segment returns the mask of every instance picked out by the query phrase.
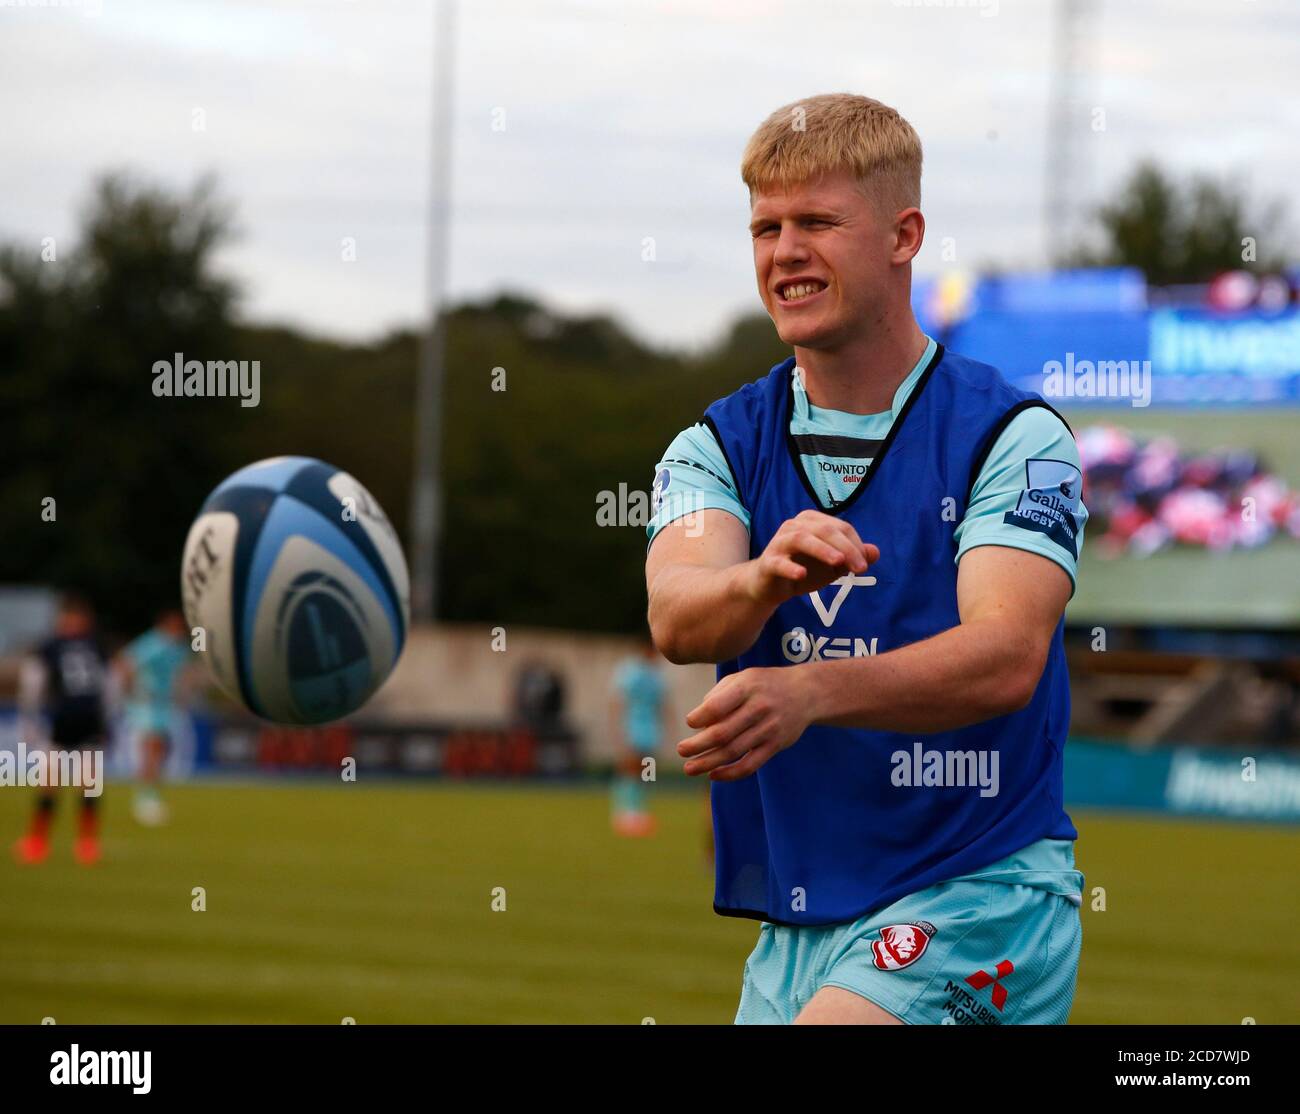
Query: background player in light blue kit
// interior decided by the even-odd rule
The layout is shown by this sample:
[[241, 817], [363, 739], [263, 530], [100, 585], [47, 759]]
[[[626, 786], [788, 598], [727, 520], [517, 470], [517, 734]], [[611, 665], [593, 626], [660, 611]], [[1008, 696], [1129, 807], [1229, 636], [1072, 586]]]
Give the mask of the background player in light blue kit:
[[133, 812], [138, 822], [150, 826], [166, 823], [167, 811], [158, 789], [174, 726], [174, 717], [182, 700], [186, 670], [192, 660], [184, 617], [177, 608], [160, 612], [154, 627], [125, 647], [115, 662], [125, 701], [126, 726], [138, 743], [140, 751], [139, 786], [133, 804]]
[[611, 728], [619, 750], [612, 787], [611, 822], [616, 833], [628, 836], [652, 835], [657, 824], [647, 805], [647, 782], [643, 776], [645, 757], [653, 755], [662, 743], [671, 719], [671, 704], [661, 658], [648, 637], [636, 655], [626, 657], [618, 665], [613, 675], [610, 711]]

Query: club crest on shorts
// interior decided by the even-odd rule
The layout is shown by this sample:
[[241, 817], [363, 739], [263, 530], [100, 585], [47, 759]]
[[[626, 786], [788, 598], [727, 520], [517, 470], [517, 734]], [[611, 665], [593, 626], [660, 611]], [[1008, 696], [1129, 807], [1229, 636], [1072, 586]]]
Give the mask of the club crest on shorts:
[[937, 932], [934, 925], [925, 921], [920, 921], [887, 926], [879, 930], [880, 939], [871, 943], [875, 967], [881, 970], [899, 970], [917, 961], [924, 953], [930, 940]]

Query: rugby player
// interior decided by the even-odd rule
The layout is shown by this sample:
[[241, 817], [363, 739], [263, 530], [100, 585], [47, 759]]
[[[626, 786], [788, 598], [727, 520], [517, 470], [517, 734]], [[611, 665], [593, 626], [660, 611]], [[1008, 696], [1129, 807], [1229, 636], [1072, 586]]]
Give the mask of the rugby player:
[[[102, 753], [107, 737], [108, 674], [106, 654], [96, 631], [93, 609], [89, 602], [73, 593], [61, 598], [53, 635], [41, 644], [21, 664], [19, 682], [19, 737], [30, 746], [44, 746], [52, 752], [99, 748]], [[49, 854], [51, 826], [57, 801], [56, 785], [41, 785], [28, 831], [12, 848], [16, 859], [27, 866], [42, 863]], [[100, 860], [98, 797], [81, 791], [78, 830], [73, 855], [81, 865], [92, 865]]]
[[667, 683], [661, 668], [661, 660], [647, 633], [637, 653], [624, 657], [613, 672], [609, 714], [618, 754], [611, 789], [611, 823], [615, 834], [633, 837], [653, 835], [657, 829], [655, 818], [648, 806], [645, 781], [643, 777], [644, 761], [659, 750], [666, 730], [671, 730], [674, 721]]
[[656, 645], [669, 661], [717, 663], [717, 684], [685, 720], [692, 734], [677, 745], [688, 775], [710, 778], [716, 843], [715, 911], [763, 922], [746, 966], [736, 1020], [741, 1023], [1064, 1023], [1071, 1007], [1079, 958], [1082, 876], [1074, 867], [1075, 830], [1062, 804], [1062, 754], [1071, 711], [1062, 630], [1086, 518], [1078, 453], [1068, 425], [1040, 396], [1012, 388], [996, 369], [946, 350], [918, 327], [910, 303], [911, 265], [923, 238], [920, 138], [897, 111], [865, 96], [815, 96], [775, 111], [749, 140], [742, 162], [759, 295], [792, 356], [706, 410], [702, 421], [675, 438], [657, 467], [647, 563], [648, 617]]
[[181, 702], [185, 671], [192, 657], [186, 637], [188, 633], [183, 615], [177, 608], [169, 607], [160, 612], [153, 627], [123, 649], [113, 663], [125, 701], [126, 720], [140, 747], [140, 784], [133, 801], [133, 815], [142, 825], [157, 826], [166, 823], [168, 813], [158, 791], [168, 753], [176, 710]]

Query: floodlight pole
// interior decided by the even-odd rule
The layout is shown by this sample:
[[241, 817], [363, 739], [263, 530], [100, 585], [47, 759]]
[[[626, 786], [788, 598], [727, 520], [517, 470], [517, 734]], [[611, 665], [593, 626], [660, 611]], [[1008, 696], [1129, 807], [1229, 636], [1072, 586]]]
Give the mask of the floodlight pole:
[[1073, 248], [1078, 205], [1087, 192], [1084, 180], [1090, 157], [1078, 158], [1088, 124], [1085, 108], [1080, 101], [1086, 86], [1091, 63], [1090, 24], [1095, 12], [1095, 0], [1055, 0], [1052, 11], [1052, 46], [1049, 66], [1049, 101], [1047, 119], [1043, 245], [1049, 267], [1055, 263], [1055, 258]]
[[450, 202], [451, 129], [453, 92], [455, 0], [435, 0], [435, 27], [427, 262], [429, 318], [421, 343], [416, 392], [416, 440], [410, 514], [412, 583], [411, 588], [412, 620], [419, 622], [432, 622], [437, 614], [438, 554], [442, 522], [441, 417], [446, 345], [445, 297], [448, 213]]

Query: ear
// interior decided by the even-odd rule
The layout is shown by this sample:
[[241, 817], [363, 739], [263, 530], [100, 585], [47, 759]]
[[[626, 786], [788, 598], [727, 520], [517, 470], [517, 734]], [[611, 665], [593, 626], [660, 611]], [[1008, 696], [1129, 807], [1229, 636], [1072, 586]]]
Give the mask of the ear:
[[919, 251], [923, 243], [925, 230], [925, 220], [919, 208], [912, 207], [899, 211], [895, 218], [895, 246], [890, 261], [896, 265], [908, 264]]

